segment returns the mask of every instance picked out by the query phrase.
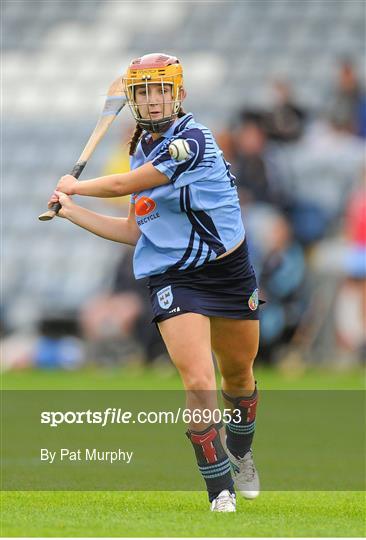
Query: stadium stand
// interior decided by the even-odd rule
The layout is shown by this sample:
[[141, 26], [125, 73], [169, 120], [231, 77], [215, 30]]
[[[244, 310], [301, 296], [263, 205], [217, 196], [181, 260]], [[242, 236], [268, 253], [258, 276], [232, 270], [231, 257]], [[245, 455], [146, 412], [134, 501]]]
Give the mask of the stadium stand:
[[[276, 76], [289, 81], [300, 105], [317, 115], [324, 110], [335, 73], [335, 67], [340, 55], [348, 55], [363, 72], [364, 50], [364, 3], [358, 0], [336, 0], [300, 2], [289, 0], [250, 0], [243, 2], [169, 2], [117, 2], [98, 0], [67, 2], [62, 1], [6, 0], [2, 2], [3, 35], [2, 46], [4, 84], [3, 89], [2, 186], [3, 214], [3, 294], [2, 307], [7, 328], [32, 326], [38, 314], [51, 311], [75, 310], [92, 295], [107, 289], [123, 247], [97, 238], [61, 220], [46, 224], [37, 220], [58, 178], [69, 171], [84, 145], [99, 113], [105, 90], [112, 79], [125, 68], [130, 59], [153, 50], [169, 51], [181, 58], [186, 68], [186, 82], [189, 93], [185, 109], [195, 111], [202, 122], [217, 131], [226, 126], [241, 107], [267, 107], [271, 105], [271, 83]], [[315, 173], [307, 159], [309, 152], [315, 150], [306, 145], [283, 149], [282, 157], [297, 173], [289, 180], [297, 191], [306, 190], [306, 196], [324, 199], [337, 217], [341, 214], [340, 204], [344, 188], [333, 191], [334, 180], [340, 184], [350, 181], [353, 158], [341, 160], [341, 166], [329, 168], [330, 159], [320, 154]], [[84, 174], [85, 178], [99, 175], [120, 134], [121, 126], [116, 126], [97, 150]], [[122, 210], [102, 202], [92, 200], [85, 203], [99, 211], [119, 215]], [[324, 183], [320, 188], [317, 175], [320, 170]], [[361, 146], [356, 161], [360, 160]]]

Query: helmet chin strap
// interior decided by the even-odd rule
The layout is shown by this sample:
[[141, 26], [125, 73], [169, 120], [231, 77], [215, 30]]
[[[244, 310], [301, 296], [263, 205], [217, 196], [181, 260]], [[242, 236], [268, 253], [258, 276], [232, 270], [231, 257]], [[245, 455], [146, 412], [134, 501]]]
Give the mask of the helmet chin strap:
[[171, 116], [154, 121], [149, 119], [138, 119], [137, 122], [142, 128], [152, 133], [162, 133], [168, 130], [174, 122], [176, 118], [176, 115]]

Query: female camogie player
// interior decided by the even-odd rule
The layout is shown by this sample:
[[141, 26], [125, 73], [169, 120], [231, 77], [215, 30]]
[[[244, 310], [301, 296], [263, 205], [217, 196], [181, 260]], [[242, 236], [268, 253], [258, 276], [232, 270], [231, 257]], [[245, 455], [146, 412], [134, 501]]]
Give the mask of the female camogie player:
[[[222, 376], [222, 389], [225, 406], [233, 411], [231, 420], [225, 425], [226, 441], [220, 437], [221, 424], [201, 420], [190, 423], [187, 435], [193, 445], [200, 472], [205, 480], [212, 512], [233, 512], [237, 508], [233, 483], [245, 498], [255, 498], [259, 493], [259, 483], [251, 448], [255, 425], [257, 393], [252, 367], [258, 349], [259, 331], [257, 282], [249, 258], [235, 181], [229, 166], [210, 131], [181, 109], [185, 95], [182, 66], [177, 58], [164, 54], [148, 54], [132, 61], [122, 81], [126, 96], [137, 125], [130, 144], [131, 172], [111, 175], [81, 182], [69, 175], [61, 178], [48, 206], [58, 202], [62, 205], [59, 215], [101, 237], [135, 246], [134, 271], [137, 279], [148, 276], [154, 318], [173, 362], [179, 372], [186, 391], [188, 409], [213, 410], [217, 407], [215, 374], [212, 356], [213, 351]], [[74, 194], [104, 198], [132, 194], [128, 218], [110, 217], [98, 214], [76, 205], [69, 196]], [[173, 141], [182, 155], [172, 157], [169, 150]]]

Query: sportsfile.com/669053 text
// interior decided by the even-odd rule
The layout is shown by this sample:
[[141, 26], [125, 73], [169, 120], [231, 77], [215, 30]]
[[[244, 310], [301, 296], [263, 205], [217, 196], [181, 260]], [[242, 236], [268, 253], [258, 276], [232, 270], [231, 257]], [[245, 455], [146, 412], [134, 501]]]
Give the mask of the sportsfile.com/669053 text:
[[98, 424], [102, 427], [113, 424], [176, 424], [181, 421], [185, 423], [217, 423], [221, 422], [226, 423], [230, 422], [239, 424], [241, 421], [241, 413], [240, 409], [189, 409], [180, 407], [173, 411], [141, 411], [135, 412], [123, 410], [119, 408], [110, 408], [100, 411], [93, 411], [89, 409], [85, 411], [41, 411], [41, 424], [47, 424], [51, 427], [57, 427], [63, 424]]

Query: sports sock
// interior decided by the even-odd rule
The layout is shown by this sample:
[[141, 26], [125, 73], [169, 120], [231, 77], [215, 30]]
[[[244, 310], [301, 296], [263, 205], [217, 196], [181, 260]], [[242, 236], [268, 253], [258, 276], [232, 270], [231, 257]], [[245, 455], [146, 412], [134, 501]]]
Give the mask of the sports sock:
[[234, 413], [230, 422], [226, 423], [226, 442], [228, 450], [236, 457], [242, 457], [250, 450], [255, 430], [256, 416], [256, 409], [258, 398], [257, 386], [252, 395], [247, 397], [232, 397], [222, 390], [222, 392], [224, 399], [232, 404], [232, 410], [238, 409], [241, 412], [238, 414]]
[[205, 481], [208, 493], [209, 501], [212, 502], [222, 490], [228, 490], [234, 494], [234, 486], [231, 474], [229, 460], [221, 442], [219, 431], [223, 424], [213, 424], [202, 431], [187, 430], [186, 434], [192, 444], [195, 452], [199, 470]]

